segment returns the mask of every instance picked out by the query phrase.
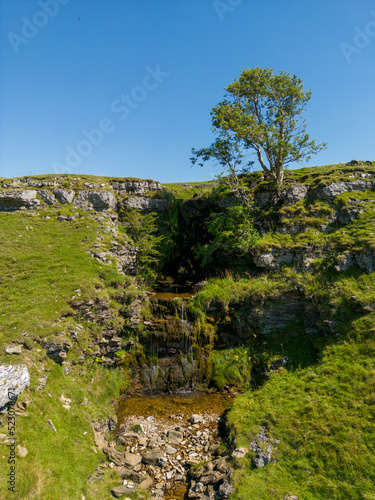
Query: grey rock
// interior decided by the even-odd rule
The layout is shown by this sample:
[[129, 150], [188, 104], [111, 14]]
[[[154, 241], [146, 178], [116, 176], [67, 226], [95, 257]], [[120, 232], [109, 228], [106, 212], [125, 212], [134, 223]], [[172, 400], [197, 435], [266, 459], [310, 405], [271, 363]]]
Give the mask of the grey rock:
[[73, 190], [60, 189], [56, 189], [52, 191], [57, 200], [62, 204], [67, 204], [72, 203], [75, 193]]
[[37, 194], [37, 190], [26, 190], [22, 191], [4, 191], [0, 192], [0, 208], [7, 210], [13, 210], [18, 209], [22, 207], [30, 208], [38, 206], [41, 203], [36, 198]]
[[347, 192], [364, 191], [369, 191], [373, 189], [374, 185], [373, 181], [355, 180], [354, 181], [340, 182], [333, 183], [320, 189], [315, 192], [315, 195], [319, 198], [332, 198], [339, 195]]
[[57, 200], [56, 198], [50, 191], [46, 190], [39, 190], [38, 193], [42, 200], [43, 201], [49, 205], [55, 205], [57, 204]]
[[133, 196], [123, 201], [123, 205], [130, 208], [137, 209], [145, 211], [161, 211], [165, 209], [167, 204], [167, 201], [163, 199], [156, 199], [150, 198]]
[[[258, 468], [261, 468], [271, 462], [276, 461], [273, 457], [274, 452], [277, 448], [271, 445], [270, 441], [266, 433], [266, 427], [262, 427], [258, 434], [250, 444], [251, 451], [257, 454], [253, 461], [254, 465]], [[271, 443], [278, 444], [279, 440], [275, 440]]]
[[177, 451], [177, 449], [169, 445], [168, 445], [165, 450], [167, 455], [172, 455], [176, 453]]
[[299, 497], [296, 496], [292, 494], [288, 494], [284, 496], [282, 500], [299, 500]]
[[0, 365], [0, 409], [10, 402], [15, 402], [15, 398], [30, 384], [30, 376], [26, 365], [23, 364], [19, 365]]
[[51, 419], [50, 418], [47, 422], [50, 428], [55, 432], [57, 432], [56, 428], [53, 423]]
[[22, 350], [22, 346], [20, 345], [13, 345], [11, 346], [7, 346], [5, 350], [7, 354], [21, 354]]
[[337, 264], [334, 266], [335, 270], [339, 272], [343, 272], [347, 270], [354, 264], [352, 255], [348, 253], [338, 256], [337, 260]]
[[150, 191], [157, 191], [162, 189], [161, 183], [153, 181], [133, 180], [131, 181], [112, 181], [111, 185], [113, 189], [116, 193], [124, 195], [124, 194], [143, 195]]
[[374, 254], [370, 253], [365, 253], [367, 254], [357, 254], [355, 257], [355, 262], [360, 268], [368, 273], [372, 273], [375, 269]]
[[121, 486], [116, 486], [111, 489], [112, 494], [117, 498], [119, 498], [123, 496], [131, 494], [135, 492], [135, 488], [131, 488], [126, 485], [119, 485]]
[[222, 497], [223, 499], [227, 499], [230, 495], [234, 493], [235, 489], [227, 480], [223, 480], [225, 481], [219, 486], [219, 493]]
[[281, 195], [284, 200], [289, 203], [294, 203], [298, 201], [302, 200], [306, 198], [308, 193], [308, 186], [304, 185], [296, 185], [282, 191]]
[[196, 424], [203, 423], [204, 421], [203, 417], [201, 415], [197, 414], [193, 414], [190, 419], [190, 421], [192, 424]]
[[83, 190], [82, 192], [81, 190], [73, 203], [79, 206], [83, 206], [86, 204], [90, 204], [95, 210], [100, 211], [111, 209], [115, 208], [117, 203], [116, 198], [112, 191], [108, 190], [98, 191], [89, 191]]
[[180, 443], [183, 439], [183, 433], [175, 430], [170, 430], [168, 433], [168, 442], [169, 444], [176, 445]]

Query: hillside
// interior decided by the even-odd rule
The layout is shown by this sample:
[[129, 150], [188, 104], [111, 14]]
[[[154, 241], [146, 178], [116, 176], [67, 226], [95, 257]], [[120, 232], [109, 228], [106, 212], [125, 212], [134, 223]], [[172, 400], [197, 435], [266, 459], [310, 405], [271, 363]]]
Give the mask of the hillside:
[[[375, 164], [370, 162], [300, 169], [285, 172], [285, 188], [277, 200], [259, 171], [244, 177], [251, 192], [250, 214], [256, 233], [250, 252], [233, 254], [218, 249], [205, 262], [199, 250], [211, 244], [207, 223], [211, 214], [226, 215], [235, 202], [229, 190], [216, 182], [166, 185], [150, 180], [64, 175], [49, 175], [15, 179], [0, 179], [1, 281], [1, 334], [0, 366], [25, 364], [31, 384], [21, 392], [15, 405], [17, 445], [17, 499], [79, 499], [113, 498], [110, 490], [120, 482], [117, 468], [108, 468], [109, 458], [98, 445], [95, 424], [115, 418], [115, 402], [121, 393], [142, 392], [142, 387], [155, 392], [191, 388], [239, 393], [226, 417], [226, 433], [218, 453], [235, 472], [227, 475], [235, 489], [230, 498], [283, 499], [288, 493], [301, 499], [375, 499], [375, 466], [374, 451], [375, 383]], [[9, 470], [7, 413], [5, 408], [0, 420], [1, 470]], [[198, 480], [190, 483], [190, 498], [204, 498], [208, 485], [197, 491]], [[0, 484], [1, 498], [14, 498], [3, 475]], [[225, 498], [222, 479], [212, 484], [218, 498]], [[231, 456], [237, 446], [246, 449], [241, 456]]]

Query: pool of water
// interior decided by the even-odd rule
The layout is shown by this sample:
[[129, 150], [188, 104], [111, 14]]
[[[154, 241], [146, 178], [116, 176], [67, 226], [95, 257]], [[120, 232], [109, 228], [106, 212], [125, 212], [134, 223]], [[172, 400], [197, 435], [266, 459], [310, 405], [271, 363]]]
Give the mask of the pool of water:
[[118, 401], [118, 409], [117, 413], [119, 426], [127, 416], [134, 415], [147, 417], [152, 416], [163, 419], [170, 419], [171, 416], [182, 415], [188, 417], [193, 414], [213, 414], [220, 415], [231, 406], [232, 400], [232, 396], [218, 393], [189, 392], [169, 395], [154, 395], [138, 397], [126, 397]]

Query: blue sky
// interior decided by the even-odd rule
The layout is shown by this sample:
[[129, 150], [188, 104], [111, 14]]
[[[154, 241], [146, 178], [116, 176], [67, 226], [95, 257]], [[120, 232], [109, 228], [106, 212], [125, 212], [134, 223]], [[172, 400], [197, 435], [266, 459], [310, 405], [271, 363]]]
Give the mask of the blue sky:
[[165, 182], [187, 182], [211, 179], [220, 171], [212, 165], [191, 167], [189, 160], [191, 149], [207, 146], [212, 142], [210, 110], [224, 97], [224, 87], [238, 77], [242, 67], [267, 67], [296, 74], [313, 93], [307, 110], [309, 135], [318, 142], [328, 142], [328, 148], [302, 167], [344, 162], [354, 159], [374, 160], [375, 72], [375, 2], [362, 0], [70, 0], [3, 0], [0, 4], [1, 26], [0, 124], [0, 177], [12, 177], [50, 173], [65, 173], [150, 178]]

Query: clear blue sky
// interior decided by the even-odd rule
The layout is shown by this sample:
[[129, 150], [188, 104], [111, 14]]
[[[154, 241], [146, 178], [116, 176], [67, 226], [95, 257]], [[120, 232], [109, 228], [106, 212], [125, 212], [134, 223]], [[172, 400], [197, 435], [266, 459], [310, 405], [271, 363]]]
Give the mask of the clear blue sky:
[[242, 67], [267, 67], [296, 74], [313, 93], [308, 109], [308, 132], [317, 142], [328, 142], [328, 148], [314, 157], [307, 166], [344, 162], [354, 159], [375, 160], [375, 2], [361, 0], [38, 0], [2, 0], [0, 4], [1, 26], [0, 131], [0, 176], [13, 177], [56, 172], [149, 178], [163, 182], [198, 181], [210, 179], [220, 172], [212, 166], [190, 168], [189, 158], [192, 147], [208, 146], [212, 141], [210, 111], [224, 96], [224, 87], [238, 77]]

